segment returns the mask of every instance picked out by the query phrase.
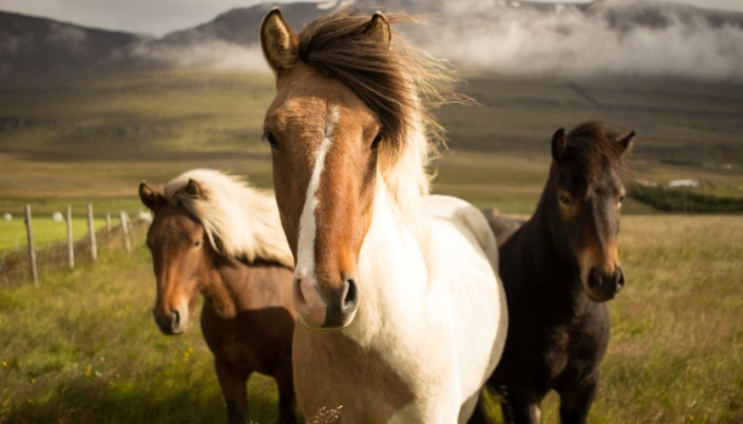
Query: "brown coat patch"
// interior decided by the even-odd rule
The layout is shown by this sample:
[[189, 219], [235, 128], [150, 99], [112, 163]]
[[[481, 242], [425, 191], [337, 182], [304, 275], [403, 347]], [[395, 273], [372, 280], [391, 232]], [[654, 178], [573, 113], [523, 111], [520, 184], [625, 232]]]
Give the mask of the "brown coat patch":
[[386, 423], [399, 410], [415, 401], [414, 395], [400, 377], [384, 360], [378, 352], [364, 348], [338, 331], [318, 332], [309, 330], [300, 325], [295, 329], [293, 362], [295, 369], [295, 385], [300, 406], [306, 416], [311, 417], [322, 407], [332, 408], [342, 406], [340, 423], [362, 424], [367, 423]]

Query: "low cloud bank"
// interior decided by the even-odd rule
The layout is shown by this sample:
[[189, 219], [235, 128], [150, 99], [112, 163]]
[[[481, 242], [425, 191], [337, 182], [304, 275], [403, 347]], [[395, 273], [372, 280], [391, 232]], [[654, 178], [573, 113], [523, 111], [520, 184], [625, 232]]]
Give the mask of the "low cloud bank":
[[427, 43], [434, 53], [448, 58], [464, 68], [486, 70], [513, 75], [554, 75], [584, 77], [588, 76], [617, 75], [671, 76], [713, 80], [743, 80], [743, 16], [728, 15], [724, 20], [723, 15], [683, 6], [642, 1], [602, 1], [582, 8], [553, 6], [528, 9], [518, 2], [506, 1], [460, 1], [455, 5], [449, 6], [435, 28], [436, 38]]

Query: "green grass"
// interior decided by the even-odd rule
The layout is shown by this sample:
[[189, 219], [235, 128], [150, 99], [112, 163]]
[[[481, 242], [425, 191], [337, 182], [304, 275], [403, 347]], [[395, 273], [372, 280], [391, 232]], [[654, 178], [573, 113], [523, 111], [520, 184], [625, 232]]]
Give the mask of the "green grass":
[[[271, 166], [268, 146], [259, 141], [263, 116], [275, 90], [270, 76], [194, 70], [173, 70], [93, 75], [62, 81], [21, 84], [0, 82], [0, 213], [12, 212], [16, 219], [9, 225], [0, 220], [0, 239], [25, 240], [20, 214], [25, 203], [33, 206], [37, 234], [49, 234], [47, 217], [71, 204], [75, 217], [83, 217], [89, 201], [97, 213], [141, 210], [136, 188], [143, 179], [156, 186], [191, 168], [209, 167], [244, 175], [258, 187], [271, 187]], [[0, 407], [0, 423], [156, 423], [224, 422], [224, 404], [197, 323], [182, 337], [167, 338], [159, 334], [150, 316], [155, 284], [141, 234], [131, 257], [118, 250], [101, 249], [99, 262], [81, 261], [75, 271], [42, 271], [39, 290], [29, 285], [0, 286], [0, 363]], [[586, 120], [603, 119], [619, 130], [638, 130], [628, 179], [643, 178], [663, 184], [673, 179], [696, 178], [713, 195], [735, 198], [743, 182], [743, 170], [708, 167], [699, 164], [743, 163], [741, 88], [724, 84], [647, 80], [580, 81], [536, 80], [471, 74], [464, 89], [486, 107], [446, 107], [439, 113], [451, 139], [438, 164], [434, 192], [460, 196], [480, 207], [523, 216], [533, 212], [546, 179], [550, 161], [548, 140], [558, 127], [570, 128]], [[743, 339], [742, 250], [743, 226], [739, 217], [664, 215], [629, 198], [622, 210], [625, 215], [620, 243], [628, 285], [611, 306], [614, 327], [601, 390], [589, 421], [599, 423], [743, 423]], [[276, 395], [270, 378], [256, 378], [250, 385], [252, 421], [274, 423]], [[555, 397], [551, 396], [544, 404], [545, 423], [557, 423]], [[588, 101], [581, 91], [599, 102]]]
[[[103, 249], [97, 264], [86, 263], [73, 271], [43, 272], [38, 290], [30, 284], [0, 288], [0, 362], [0, 423], [99, 423], [208, 423], [225, 421], [224, 403], [212, 368], [211, 355], [203, 342], [196, 319], [184, 335], [172, 338], [161, 335], [152, 321], [150, 312], [155, 290], [148, 252], [139, 242], [130, 257], [117, 250]], [[609, 351], [603, 364], [603, 379], [589, 422], [612, 424], [639, 423], [733, 423], [743, 421], [743, 291], [739, 284], [743, 279], [743, 222], [738, 217], [657, 215], [623, 217], [620, 253], [627, 279], [625, 290], [610, 304], [612, 331]], [[275, 423], [276, 393], [272, 379], [258, 376], [250, 384], [251, 420], [262, 423]], [[550, 395], [543, 404], [543, 423], [558, 423], [556, 396]], [[491, 402], [494, 416], [499, 416], [495, 405]]]
[[[35, 247], [40, 249], [53, 244], [66, 241], [67, 235], [66, 222], [54, 222], [49, 216], [39, 217], [32, 217], [32, 224]], [[25, 223], [22, 216], [15, 216], [15, 219], [11, 221], [0, 221], [0, 252], [11, 250], [25, 249], [27, 246], [27, 232]], [[76, 241], [88, 233], [88, 225], [87, 218], [77, 218], [73, 217], [72, 221], [73, 225], [73, 240]], [[94, 221], [94, 226], [97, 230], [105, 227], [105, 219], [97, 218]]]
[[[197, 319], [183, 336], [163, 337], [152, 320], [151, 308], [154, 301], [155, 285], [148, 252], [140, 244], [130, 256], [108, 249], [102, 250], [97, 263], [80, 266], [73, 272], [63, 271], [41, 274], [40, 289], [29, 285], [0, 288], [0, 339], [3, 347], [0, 353], [0, 423], [209, 423], [226, 421], [224, 402], [213, 370], [212, 357], [201, 337]], [[251, 419], [263, 423], [275, 423], [276, 395], [273, 379], [254, 375], [250, 385]]]
[[[743, 422], [743, 289], [740, 284], [743, 279], [743, 221], [736, 217], [704, 216], [694, 217], [659, 215], [624, 217], [620, 239], [620, 254], [627, 281], [626, 287], [610, 305], [612, 327], [609, 349], [602, 366], [602, 384], [588, 421], [605, 424], [644, 423], [709, 423], [722, 424]], [[546, 424], [559, 423], [558, 398], [553, 392], [542, 404], [542, 422]], [[490, 402], [491, 411], [496, 415], [497, 406]]]

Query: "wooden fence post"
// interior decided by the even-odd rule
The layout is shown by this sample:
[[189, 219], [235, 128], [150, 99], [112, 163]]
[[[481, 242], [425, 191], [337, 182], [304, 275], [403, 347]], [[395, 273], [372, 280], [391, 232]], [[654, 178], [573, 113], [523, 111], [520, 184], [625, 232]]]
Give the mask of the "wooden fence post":
[[96, 239], [95, 228], [93, 218], [93, 209], [92, 204], [88, 203], [88, 224], [90, 237], [91, 257], [92, 260], [95, 261], [97, 260], [97, 252]]
[[28, 249], [31, 272], [33, 280], [35, 286], [38, 287], [38, 273], [37, 268], [36, 257], [34, 247], [32, 224], [31, 207], [28, 203], [25, 208], [25, 222], [27, 227]]
[[129, 228], [128, 215], [124, 211], [120, 211], [120, 215], [121, 225], [124, 237], [125, 246], [127, 253], [131, 253], [131, 244], [129, 234]]
[[106, 217], [106, 228], [108, 233], [112, 232], [111, 231], [111, 213], [109, 212], [107, 212]]
[[70, 270], [74, 270], [74, 247], [72, 217], [71, 208], [68, 204], [66, 213], [67, 229], [67, 236], [68, 258], [68, 262]]

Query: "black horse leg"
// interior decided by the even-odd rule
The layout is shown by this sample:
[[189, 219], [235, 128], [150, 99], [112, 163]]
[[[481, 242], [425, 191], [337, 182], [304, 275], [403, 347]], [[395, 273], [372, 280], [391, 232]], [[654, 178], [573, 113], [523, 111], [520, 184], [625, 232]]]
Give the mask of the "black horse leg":
[[560, 415], [562, 424], [585, 424], [593, 401], [597, 393], [599, 380], [598, 376], [594, 381], [578, 390], [560, 393]]
[[501, 407], [505, 423], [526, 424], [539, 424], [541, 412], [539, 405], [541, 398], [532, 390], [518, 386], [510, 385], [506, 387], [502, 386], [497, 389], [501, 397]]

